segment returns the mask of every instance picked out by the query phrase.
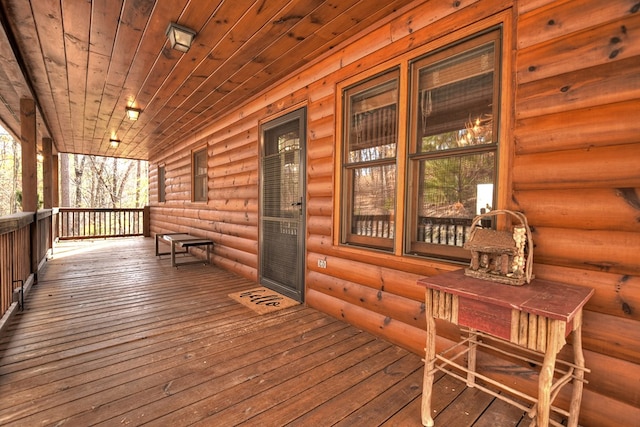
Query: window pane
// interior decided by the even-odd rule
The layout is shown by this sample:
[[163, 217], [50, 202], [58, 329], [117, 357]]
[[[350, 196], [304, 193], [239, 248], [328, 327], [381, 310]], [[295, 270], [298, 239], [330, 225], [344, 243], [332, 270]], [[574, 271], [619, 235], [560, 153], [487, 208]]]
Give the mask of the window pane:
[[165, 202], [165, 191], [166, 187], [165, 174], [165, 167], [163, 166], [159, 166], [158, 169], [158, 196], [159, 202]]
[[207, 169], [207, 153], [206, 148], [193, 153], [193, 201], [207, 201], [208, 182]]
[[195, 178], [194, 187], [194, 201], [207, 201], [207, 184], [206, 177], [199, 176]]
[[392, 239], [394, 234], [395, 195], [396, 181], [396, 170], [395, 165], [387, 165], [356, 168], [351, 171], [353, 175], [353, 188], [351, 226], [351, 234], [356, 235]]
[[347, 122], [347, 163], [373, 161], [383, 159], [394, 158], [396, 154], [397, 132], [397, 111], [398, 89], [397, 79], [393, 78], [374, 87], [358, 92], [349, 95], [349, 101]]
[[420, 69], [418, 79], [417, 109], [418, 115], [416, 122], [418, 143], [417, 152], [424, 152], [493, 143], [494, 71], [495, 64], [494, 43], [489, 43]]
[[418, 205], [418, 224], [415, 239], [422, 242], [462, 246], [468, 234], [469, 228], [475, 215], [494, 208], [493, 189], [495, 173], [495, 156], [493, 152], [465, 155], [424, 160], [419, 162]]
[[398, 89], [399, 73], [397, 69], [387, 73], [365, 81], [346, 90], [344, 94], [345, 104], [344, 143], [344, 213], [346, 221], [343, 225], [341, 238], [343, 242], [382, 249], [392, 249], [394, 236], [396, 191], [396, 153], [398, 136]]
[[195, 172], [196, 176], [200, 176], [208, 174], [207, 173], [206, 154], [207, 153], [203, 150], [194, 154], [195, 166]]

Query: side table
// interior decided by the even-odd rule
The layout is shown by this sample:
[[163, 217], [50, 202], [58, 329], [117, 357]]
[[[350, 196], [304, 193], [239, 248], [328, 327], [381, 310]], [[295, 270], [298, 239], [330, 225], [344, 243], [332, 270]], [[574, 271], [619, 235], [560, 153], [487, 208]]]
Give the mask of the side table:
[[[418, 280], [418, 285], [425, 286], [425, 303], [427, 331], [425, 366], [422, 401], [422, 422], [424, 426], [434, 426], [431, 411], [431, 401], [434, 373], [438, 370], [463, 380], [470, 387], [476, 387], [524, 410], [532, 419], [531, 426], [545, 427], [550, 424], [562, 426], [550, 418], [550, 410], [568, 416], [568, 427], [577, 427], [585, 370], [581, 333], [583, 307], [594, 293], [593, 289], [536, 279], [522, 286], [512, 286], [466, 276], [462, 269]], [[540, 366], [537, 396], [530, 396], [476, 372], [476, 353], [478, 347], [486, 347], [503, 354]], [[435, 354], [436, 324], [435, 319], [442, 319], [469, 330], [467, 338], [439, 354]], [[552, 405], [561, 387], [571, 382], [573, 387], [569, 412]], [[557, 361], [557, 354], [566, 343], [567, 336], [573, 332], [573, 362]], [[530, 403], [529, 407], [514, 398], [500, 394], [482, 384], [476, 383], [477, 379]], [[483, 340], [484, 336], [500, 343], [497, 347]], [[455, 361], [466, 354], [467, 358], [466, 366]], [[460, 371], [466, 374], [466, 379], [460, 375]]]

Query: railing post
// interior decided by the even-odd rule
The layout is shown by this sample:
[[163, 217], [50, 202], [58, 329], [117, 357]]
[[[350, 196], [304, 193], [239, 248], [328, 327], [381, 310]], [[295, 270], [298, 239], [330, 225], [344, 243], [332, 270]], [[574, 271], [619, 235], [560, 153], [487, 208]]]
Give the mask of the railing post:
[[148, 205], [144, 207], [143, 214], [143, 233], [144, 237], [151, 237], [150, 226], [150, 206]]
[[33, 274], [34, 279], [34, 283], [37, 283], [37, 275], [39, 260], [38, 261], [39, 245], [39, 228], [37, 210], [33, 214], [33, 222], [31, 223], [29, 228], [30, 232], [30, 273]]

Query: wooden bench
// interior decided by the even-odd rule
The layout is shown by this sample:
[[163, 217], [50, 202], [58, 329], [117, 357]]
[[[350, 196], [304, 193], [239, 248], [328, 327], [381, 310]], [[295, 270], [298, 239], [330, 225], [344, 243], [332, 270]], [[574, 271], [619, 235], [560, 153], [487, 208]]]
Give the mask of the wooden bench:
[[[213, 241], [209, 239], [205, 239], [184, 233], [167, 233], [163, 234], [156, 234], [155, 239], [155, 244], [156, 256], [166, 255], [171, 254], [171, 265], [176, 268], [181, 265], [196, 264], [200, 263], [209, 264], [211, 263], [211, 249], [213, 246]], [[176, 254], [188, 254], [189, 247], [200, 247], [205, 245], [207, 255], [205, 261], [199, 260], [194, 261], [176, 262]], [[160, 252], [159, 247], [160, 241], [169, 244], [170, 248], [171, 248], [169, 252]], [[184, 250], [182, 251], [176, 251], [176, 247]]]

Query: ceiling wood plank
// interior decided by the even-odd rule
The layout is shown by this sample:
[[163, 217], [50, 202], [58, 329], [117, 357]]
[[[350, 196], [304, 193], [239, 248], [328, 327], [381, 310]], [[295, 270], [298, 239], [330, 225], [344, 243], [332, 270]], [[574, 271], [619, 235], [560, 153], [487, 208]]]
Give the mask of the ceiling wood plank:
[[[33, 61], [26, 61], [27, 72], [33, 89], [38, 94], [39, 110], [55, 111], [55, 105], [46, 71], [46, 67], [41, 52], [35, 22], [29, 2], [22, 2], [18, 0], [8, 0], [2, 3], [6, 14], [10, 20], [11, 31], [15, 34], [20, 30], [20, 37], [14, 37], [20, 51], [23, 52], [22, 57], [36, 57]], [[2, 68], [13, 70], [6, 75], [12, 75], [24, 83], [24, 90], [20, 94], [20, 98], [25, 97], [31, 98], [34, 96], [24, 78], [21, 70], [16, 57], [12, 55], [13, 61], [1, 63]], [[63, 131], [54, 113], [53, 120], [48, 121], [48, 127], [39, 119], [37, 123], [38, 141], [43, 137], [50, 137], [50, 132], [62, 135]], [[19, 118], [20, 104], [19, 99], [12, 104], [12, 109]], [[19, 120], [16, 129], [20, 129]]]
[[[178, 20], [180, 24], [198, 31], [194, 43], [189, 52], [183, 54], [169, 48], [167, 44], [160, 54], [157, 62], [137, 94], [137, 99], [141, 105], [145, 106], [147, 112], [125, 136], [126, 139], [132, 141], [134, 145], [138, 145], [140, 140], [148, 141], [146, 146], [151, 147], [150, 138], [158, 138], [162, 133], [156, 130], [162, 125], [162, 121], [156, 119], [157, 113], [167, 101], [184, 83], [188, 76], [193, 73], [194, 64], [210, 60], [211, 48], [224, 35], [216, 32], [216, 25], [220, 27], [231, 26], [234, 19], [241, 16], [244, 10], [228, 2], [222, 4], [236, 14], [222, 17], [226, 9], [220, 7], [218, 3], [191, 1]], [[163, 41], [167, 42], [163, 30]], [[172, 21], [166, 20], [165, 27]], [[197, 40], [207, 40], [206, 44]]]
[[108, 127], [112, 117], [121, 117], [121, 121], [125, 121], [125, 105], [117, 106], [118, 102], [121, 96], [126, 79], [130, 72], [140, 45], [142, 37], [152, 12], [155, 0], [138, 0], [133, 2], [125, 2], [122, 10], [113, 48], [113, 58], [110, 62], [100, 106], [97, 117], [97, 121], [91, 139], [92, 145], [100, 147], [99, 152], [105, 155], [110, 148], [109, 141], [110, 131]]
[[5, 118], [3, 125], [4, 128], [15, 137], [18, 138], [20, 134], [20, 111], [15, 109], [14, 105], [19, 105], [20, 98], [30, 96], [28, 88], [13, 53], [10, 48], [9, 42], [4, 33], [0, 33], [0, 61], [4, 64], [12, 64], [12, 67], [0, 68], [0, 110], [1, 108], [0, 117]]
[[81, 122], [84, 115], [84, 107], [86, 96], [86, 87], [85, 83], [87, 79], [90, 24], [90, 20], [86, 18], [91, 15], [91, 2], [71, 2], [65, 1], [62, 5], [62, 17], [64, 25], [64, 49], [66, 53], [67, 68], [69, 115], [71, 141], [68, 141], [69, 148], [81, 147], [82, 129], [71, 124]]
[[[323, 57], [348, 39], [371, 25], [377, 25], [413, 0], [275, 0], [252, 2], [233, 0], [3, 0], [0, 4], [12, 40], [16, 40], [16, 52], [0, 50], [0, 58], [7, 58], [0, 66], [0, 102], [0, 119], [4, 122], [18, 124], [14, 112], [19, 110], [19, 98], [33, 90], [47, 124], [38, 128], [50, 133], [57, 151], [134, 158], [148, 158], [151, 153], [209, 125], [221, 114], [241, 105], [292, 73]], [[184, 54], [168, 48], [165, 33], [168, 22], [177, 22], [197, 31], [194, 45]], [[126, 121], [124, 107], [132, 103], [144, 111], [137, 122]], [[123, 141], [116, 150], [108, 144], [112, 135]], [[23, 58], [28, 78], [22, 76], [21, 63], [16, 58]]]
[[[58, 47], [64, 44], [64, 40], [62, 16], [59, 1], [48, 0], [31, 3], [41, 52], [44, 57], [48, 80], [48, 85], [51, 89], [52, 102], [56, 99], [68, 99], [67, 63], [65, 52]], [[69, 102], [56, 103], [57, 121], [63, 131], [71, 131], [71, 120]]]
[[[241, 67], [252, 59], [261, 47], [280, 37], [306, 14], [315, 9], [316, 3], [303, 0], [296, 0], [288, 3], [285, 7], [280, 9], [269, 3], [270, 7], [260, 4], [256, 5], [248, 10], [231, 30], [218, 47], [220, 53], [228, 52], [228, 55], [222, 55], [225, 60], [218, 63], [217, 69], [213, 62], [201, 64], [187, 82], [170, 98], [173, 103], [167, 103], [162, 110], [169, 114], [162, 119], [172, 124], [172, 130], [183, 129], [182, 122], [187, 122], [189, 116], [196, 117], [200, 116], [197, 111], [192, 111], [193, 107], [197, 105], [211, 93], [225, 93], [225, 85], [234, 87], [240, 83], [230, 78], [234, 71]], [[278, 26], [282, 26], [278, 31], [274, 31]]]
[[98, 116], [107, 80], [108, 72], [114, 49], [114, 42], [117, 31], [124, 0], [112, 0], [108, 2], [92, 1], [89, 54], [87, 67], [86, 92], [81, 139], [82, 152], [92, 152], [97, 153], [99, 147], [95, 147], [91, 150], [88, 148], [93, 146], [90, 142], [98, 122]]

